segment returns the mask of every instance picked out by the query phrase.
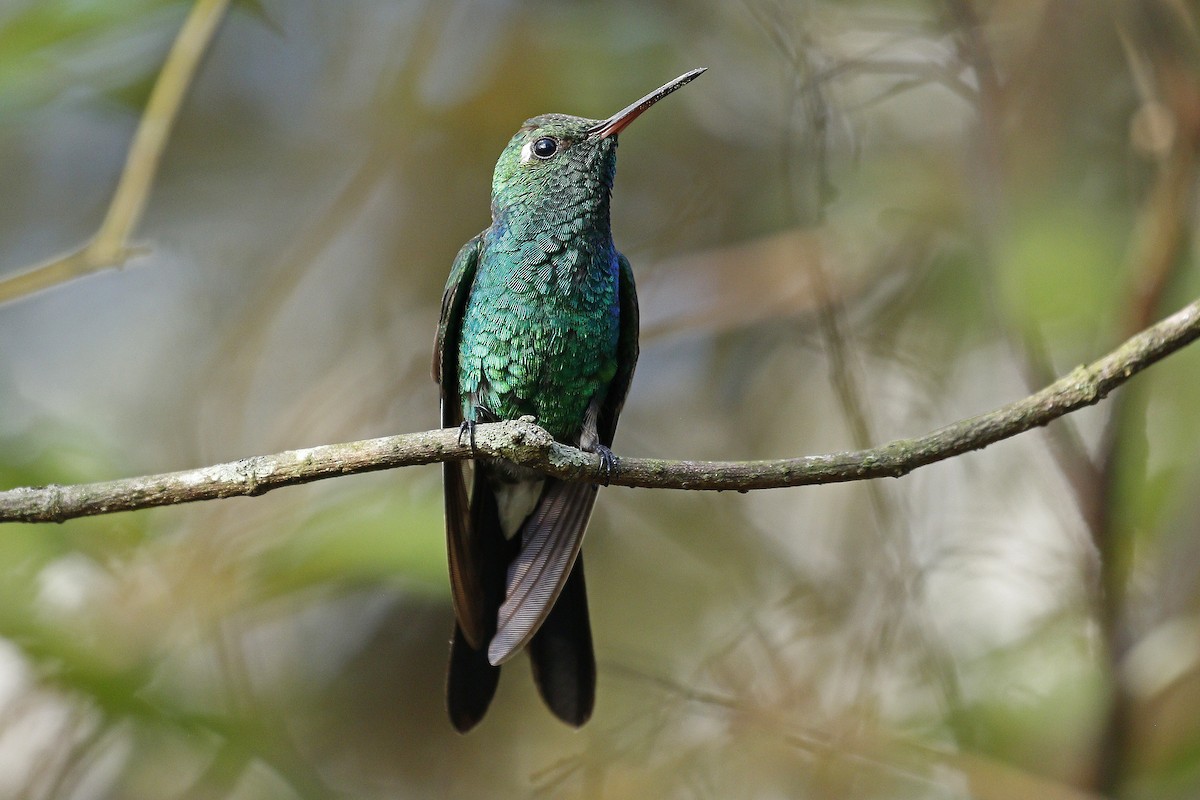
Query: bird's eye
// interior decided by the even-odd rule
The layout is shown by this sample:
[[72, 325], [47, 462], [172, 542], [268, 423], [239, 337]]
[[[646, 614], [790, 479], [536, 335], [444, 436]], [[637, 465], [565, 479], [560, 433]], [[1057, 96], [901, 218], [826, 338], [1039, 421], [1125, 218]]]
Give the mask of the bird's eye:
[[548, 159], [554, 155], [558, 148], [558, 143], [552, 138], [545, 137], [537, 139], [533, 144], [532, 149], [533, 154], [540, 159]]

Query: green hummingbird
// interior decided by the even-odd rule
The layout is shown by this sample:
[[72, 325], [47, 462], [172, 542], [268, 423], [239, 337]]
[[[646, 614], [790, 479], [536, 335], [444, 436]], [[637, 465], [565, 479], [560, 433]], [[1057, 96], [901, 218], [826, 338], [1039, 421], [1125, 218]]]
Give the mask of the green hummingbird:
[[[638, 306], [632, 268], [612, 242], [609, 207], [616, 166], [617, 135], [649, 107], [705, 72], [694, 68], [603, 121], [553, 113], [528, 119], [505, 147], [494, 170], [491, 200], [492, 224], [462, 247], [454, 262], [444, 291], [433, 359], [433, 379], [440, 385], [441, 423], [473, 438], [476, 423], [531, 416], [558, 441], [599, 454], [604, 478], [615, 463], [610, 447], [638, 356]], [[593, 483], [565, 482], [501, 460], [477, 459], [466, 464], [444, 463], [443, 476], [450, 580], [456, 619], [448, 667], [447, 704], [453, 726], [464, 733], [481, 721], [495, 692], [501, 665], [527, 646], [540, 695], [554, 714], [569, 725], [584, 725], [593, 711], [596, 673], [580, 548], [599, 487]]]

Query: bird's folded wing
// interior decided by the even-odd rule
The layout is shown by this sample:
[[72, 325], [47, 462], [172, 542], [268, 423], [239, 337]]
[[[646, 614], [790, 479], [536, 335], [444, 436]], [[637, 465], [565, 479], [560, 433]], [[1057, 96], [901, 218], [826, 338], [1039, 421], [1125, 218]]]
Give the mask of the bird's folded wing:
[[522, 528], [522, 550], [509, 567], [506, 598], [499, 611], [497, 630], [488, 647], [488, 657], [492, 664], [501, 664], [517, 653], [536, 633], [560, 594], [579, 552], [598, 489], [594, 484], [572, 483], [549, 479], [537, 506]]
[[[445, 462], [443, 466], [444, 498], [449, 571], [453, 602], [457, 620], [466, 641], [477, 649], [482, 648], [488, 638], [489, 624], [482, 578], [481, 533], [475, 530], [474, 518], [479, 516], [479, 509], [472, 509], [468, 500], [466, 466], [456, 462]], [[440, 319], [433, 354], [433, 376], [440, 386], [442, 427], [457, 427], [462, 420], [462, 403], [458, 383], [458, 348], [463, 316], [477, 269], [482, 238], [482, 233], [465, 244], [456, 258], [444, 292]]]

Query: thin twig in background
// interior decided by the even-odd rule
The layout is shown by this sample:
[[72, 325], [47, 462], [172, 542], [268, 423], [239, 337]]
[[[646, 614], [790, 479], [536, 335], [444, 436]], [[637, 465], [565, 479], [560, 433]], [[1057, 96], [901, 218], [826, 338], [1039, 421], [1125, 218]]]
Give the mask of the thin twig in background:
[[[835, 193], [829, 165], [834, 112], [829, 83], [838, 67], [824, 68], [820, 61], [821, 47], [808, 33], [796, 44], [788, 35], [781, 10], [773, 17], [763, 12], [758, 15], [759, 24], [790, 66], [792, 83], [786, 101], [781, 169], [786, 179], [785, 195], [789, 216], [798, 223], [822, 224]], [[867, 613], [864, 618], [882, 616], [882, 623], [867, 631], [862, 653], [854, 667], [861, 667], [854, 693], [856, 705], [868, 708], [868, 678], [885, 661], [902, 632], [908, 630], [933, 670], [945, 704], [955, 712], [962, 709], [961, 689], [955, 668], [934, 645], [935, 637], [924, 619], [916, 616], [906, 628], [913, 599], [917, 596], [921, 572], [914, 566], [907, 520], [881, 485], [869, 482], [865, 488], [873, 520], [877, 551], [886, 555], [871, 581], [875, 590], [861, 593], [861, 603], [877, 603], [883, 614]], [[825, 260], [819, 251], [803, 263], [815, 301], [817, 326], [827, 359], [829, 378], [853, 446], [865, 451], [876, 439], [861, 364], [844, 319], [845, 313]], [[809, 202], [805, 203], [798, 196], [796, 164], [811, 164]], [[810, 129], [799, 135], [793, 129], [797, 112], [802, 111]], [[867, 62], [876, 61], [881, 73], [893, 65], [876, 58], [857, 61], [857, 69], [863, 70]], [[967, 730], [956, 730], [961, 745], [968, 745]], [[954, 719], [965, 718], [961, 713], [951, 713]], [[816, 27], [803, 24], [803, 31]]]
[[681, 702], [706, 707], [712, 712], [736, 715], [741, 726], [755, 726], [778, 732], [788, 744], [809, 755], [853, 764], [858, 768], [900, 775], [929, 787], [945, 787], [945, 768], [969, 777], [972, 786], [981, 787], [971, 795], [979, 800], [1005, 800], [1034, 797], [1044, 800], [1101, 800], [1099, 796], [1042, 775], [1011, 766], [989, 755], [935, 746], [892, 733], [882, 728], [871, 728], [852, 740], [832, 736], [825, 730], [796, 724], [795, 718], [774, 708], [760, 706], [755, 699], [709, 690], [702, 690], [661, 675], [650, 674], [618, 662], [603, 663], [605, 671], [627, 680], [635, 680], [652, 686]]
[[[236, 496], [255, 496], [277, 488], [343, 475], [478, 457], [504, 458], [565, 480], [600, 482], [600, 457], [557, 442], [529, 419], [477, 425], [474, 451], [453, 428], [302, 449], [179, 472], [89, 484], [13, 489], [0, 493], [0, 522], [59, 522], [73, 518]], [[981, 415], [961, 420], [916, 438], [896, 440], [873, 449], [788, 459], [732, 462], [675, 461], [643, 458], [621, 458], [609, 478], [612, 485], [644, 488], [739, 491], [844, 482], [902, 476], [915, 469], [996, 443], [1098, 402], [1142, 370], [1200, 338], [1200, 304], [1200, 299], [1132, 338], [1091, 365], [1082, 366], [1041, 391]]]
[[[959, 55], [979, 85], [978, 102], [979, 122], [976, 147], [979, 180], [975, 181], [973, 226], [981, 262], [990, 281], [995, 274], [994, 257], [998, 233], [1004, 226], [1006, 208], [1003, 144], [1000, 137], [1005, 127], [1006, 97], [980, 18], [970, 0], [948, 0], [947, 8], [959, 37]], [[1047, 427], [1045, 439], [1051, 456], [1070, 486], [1080, 513], [1086, 516], [1098, 472], [1076, 427], [1067, 419], [1060, 424]], [[1045, 344], [1036, 330], [1014, 331], [989, 295], [991, 312], [1014, 350], [1020, 373], [1030, 391], [1051, 381], [1055, 374]]]
[[[1132, 300], [1122, 321], [1123, 332], [1140, 329], [1155, 315], [1191, 241], [1190, 224], [1194, 206], [1197, 153], [1200, 142], [1200, 89], [1192, 56], [1196, 43], [1185, 8], [1171, 3], [1147, 3], [1139, 7], [1138, 15], [1114, 20], [1138, 94], [1143, 121], [1155, 120], [1162, 129], [1158, 142], [1143, 142], [1157, 161], [1155, 177], [1138, 216], [1128, 270]], [[1146, 396], [1140, 392], [1116, 397], [1101, 441], [1095, 490], [1086, 509], [1086, 517], [1101, 558], [1101, 599], [1098, 609], [1108, 664], [1109, 695], [1106, 716], [1097, 738], [1090, 787], [1106, 796], [1117, 796], [1129, 778], [1135, 699], [1121, 668], [1136, 637], [1128, 613], [1128, 586], [1134, 560], [1134, 534], [1120, 519], [1121, 483], [1146, 482]], [[1138, 47], [1153, 42], [1142, 55]]]
[[0, 303], [5, 303], [97, 271], [121, 266], [140, 251], [129, 246], [129, 238], [140, 220], [164, 150], [183, 100], [229, 4], [229, 0], [197, 0], [181, 28], [156, 80], [132, 141], [125, 164], [105, 217], [94, 237], [80, 249], [41, 265], [0, 279]]

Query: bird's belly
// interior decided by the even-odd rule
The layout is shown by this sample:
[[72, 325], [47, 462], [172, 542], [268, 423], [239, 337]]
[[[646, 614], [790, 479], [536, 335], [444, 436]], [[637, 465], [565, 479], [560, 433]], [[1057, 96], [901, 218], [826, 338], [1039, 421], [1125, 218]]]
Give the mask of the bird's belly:
[[[568, 307], [514, 302], [517, 298], [502, 298], [489, 303], [470, 303], [465, 314], [459, 361], [460, 382], [465, 418], [481, 421], [490, 414], [500, 419], [513, 419], [530, 414], [556, 438], [569, 442], [577, 441], [590, 401], [606, 388], [616, 371], [617, 316], [611, 304], [601, 303], [599, 308]], [[476, 405], [487, 411], [480, 415]]]

